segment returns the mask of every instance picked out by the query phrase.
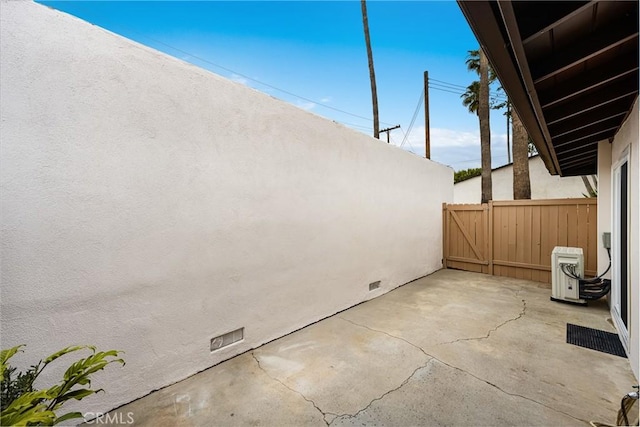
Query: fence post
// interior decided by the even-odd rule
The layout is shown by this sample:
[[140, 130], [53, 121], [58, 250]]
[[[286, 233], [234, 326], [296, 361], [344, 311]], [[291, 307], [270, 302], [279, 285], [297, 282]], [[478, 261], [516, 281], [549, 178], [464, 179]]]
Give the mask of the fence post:
[[447, 268], [448, 242], [448, 229], [449, 229], [448, 225], [447, 204], [445, 201], [442, 205], [443, 217], [442, 225], [443, 229], [442, 239], [443, 249], [443, 257], [442, 262], [444, 270]]
[[485, 210], [486, 217], [485, 224], [488, 231], [488, 238], [484, 240], [486, 240], [488, 246], [486, 252], [489, 263], [488, 266], [488, 274], [492, 275], [494, 274], [493, 255], [493, 237], [494, 239], [493, 225], [494, 221], [493, 216], [493, 202], [491, 199], [488, 203], [488, 210]]

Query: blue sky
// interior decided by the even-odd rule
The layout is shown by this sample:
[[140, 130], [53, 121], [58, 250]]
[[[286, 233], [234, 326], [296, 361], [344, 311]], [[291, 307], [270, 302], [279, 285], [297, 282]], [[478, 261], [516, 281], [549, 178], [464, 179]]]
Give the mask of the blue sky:
[[[162, 2], [88, 1], [45, 1], [41, 2], [116, 33], [256, 89], [367, 134], [372, 134], [370, 82], [359, 1], [228, 1]], [[466, 70], [465, 61], [469, 49], [477, 49], [478, 44], [455, 1], [368, 1], [367, 6], [378, 91], [381, 128], [401, 124], [401, 130], [391, 131], [391, 142], [419, 155], [424, 155], [424, 112], [419, 101], [423, 86], [423, 71], [428, 70], [431, 81], [430, 108], [432, 159], [459, 170], [480, 165], [478, 119], [463, 107], [459, 95], [477, 76]], [[500, 110], [492, 113], [492, 167], [506, 164], [506, 120]], [[410, 133], [406, 136], [417, 105], [420, 109]]]

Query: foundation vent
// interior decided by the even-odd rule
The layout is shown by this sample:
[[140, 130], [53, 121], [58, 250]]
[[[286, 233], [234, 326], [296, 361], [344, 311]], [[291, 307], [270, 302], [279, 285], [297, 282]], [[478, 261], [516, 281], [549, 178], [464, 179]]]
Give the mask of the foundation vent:
[[381, 281], [376, 281], [369, 284], [369, 291], [372, 291], [378, 289], [380, 286]]
[[216, 337], [211, 339], [210, 344], [210, 352], [216, 351], [222, 348], [230, 345], [236, 342], [243, 340], [244, 336], [244, 327], [239, 329], [235, 330]]

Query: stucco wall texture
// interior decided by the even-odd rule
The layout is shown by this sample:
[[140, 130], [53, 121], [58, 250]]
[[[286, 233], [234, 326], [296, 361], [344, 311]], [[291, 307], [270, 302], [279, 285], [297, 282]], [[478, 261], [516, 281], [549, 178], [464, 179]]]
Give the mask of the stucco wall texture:
[[[104, 412], [252, 348], [441, 268], [441, 202], [452, 202], [453, 170], [403, 151], [248, 88], [135, 43], [70, 16], [35, 3], [2, 1], [1, 6], [1, 228], [1, 348], [27, 343], [27, 353], [17, 356], [18, 363], [31, 363], [67, 345], [89, 343], [104, 349], [125, 350], [126, 367], [112, 366], [97, 375], [94, 385], [107, 391], [80, 403], [80, 411]], [[210, 352], [210, 338], [244, 326], [244, 340], [216, 352]], [[369, 283], [380, 280], [380, 289], [369, 292]], [[53, 374], [43, 382], [58, 380]]]
[[[550, 175], [542, 160], [537, 156], [529, 159], [531, 194], [531, 199], [581, 198], [586, 190], [581, 177], [563, 177]], [[513, 200], [513, 168], [511, 164], [494, 170], [492, 174], [492, 186], [493, 200]], [[454, 185], [454, 203], [465, 204], [476, 204], [481, 202], [481, 177], [478, 176], [461, 182]]]
[[[629, 269], [628, 273], [629, 287], [629, 317], [628, 321], [629, 347], [628, 351], [630, 362], [636, 378], [640, 378], [640, 254], [640, 167], [639, 114], [638, 98], [629, 115], [615, 136], [611, 146], [611, 177], [623, 158], [628, 155], [628, 192], [629, 198], [628, 215], [629, 251], [628, 255]], [[608, 230], [603, 223], [603, 231], [613, 231], [612, 245], [619, 244], [615, 232], [616, 227], [612, 223]], [[613, 201], [613, 189], [614, 181], [610, 176], [611, 185], [609, 189], [608, 199]], [[611, 212], [609, 217], [616, 221]], [[598, 147], [602, 150], [605, 147]]]

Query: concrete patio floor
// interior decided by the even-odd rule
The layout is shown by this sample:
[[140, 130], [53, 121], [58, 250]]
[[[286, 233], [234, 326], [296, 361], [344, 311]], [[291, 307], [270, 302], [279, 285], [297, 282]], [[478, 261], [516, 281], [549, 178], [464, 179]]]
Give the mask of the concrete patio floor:
[[550, 288], [533, 282], [451, 270], [440, 271], [227, 361], [178, 383], [117, 409], [115, 413], [132, 413], [136, 425], [163, 426], [332, 426], [357, 425], [414, 426], [584, 425], [592, 420], [614, 424], [620, 399], [636, 382], [627, 359], [571, 345], [566, 343], [566, 324], [571, 323], [614, 332], [606, 305], [603, 301], [580, 307], [550, 302]]

